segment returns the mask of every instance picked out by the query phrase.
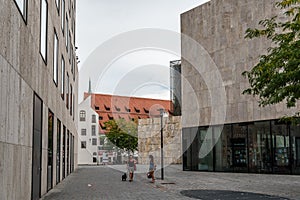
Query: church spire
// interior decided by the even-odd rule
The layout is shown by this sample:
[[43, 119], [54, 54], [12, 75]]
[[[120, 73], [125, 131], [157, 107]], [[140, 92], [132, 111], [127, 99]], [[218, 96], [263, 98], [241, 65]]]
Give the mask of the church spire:
[[89, 84], [88, 93], [91, 94], [92, 93], [91, 86], [91, 79], [89, 77]]

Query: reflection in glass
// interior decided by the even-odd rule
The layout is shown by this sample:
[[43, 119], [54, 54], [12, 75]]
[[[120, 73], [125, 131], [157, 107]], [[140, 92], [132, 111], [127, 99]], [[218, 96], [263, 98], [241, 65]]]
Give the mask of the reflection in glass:
[[223, 131], [222, 132], [219, 138], [215, 137], [216, 140], [218, 140], [215, 146], [215, 170], [218, 171], [231, 171], [233, 170], [232, 165], [232, 151], [230, 137], [231, 139], [231, 125], [224, 125], [223, 130], [222, 129], [222, 127], [215, 127], [214, 130], [214, 134], [217, 135], [218, 135], [219, 132]]
[[249, 134], [248, 138], [249, 140], [249, 164], [250, 172], [254, 172], [271, 173], [272, 171], [272, 166], [271, 145], [270, 125], [270, 121], [265, 121], [267, 122], [256, 122], [248, 126]]
[[58, 40], [57, 36], [56, 31], [54, 31], [55, 35], [54, 33], [54, 47], [53, 51], [54, 49], [53, 56], [53, 79], [56, 85], [57, 85], [58, 73], [57, 74], [58, 70]]
[[20, 11], [24, 18], [26, 18], [27, 12], [27, 0], [15, 0], [16, 3]]
[[291, 134], [290, 133], [291, 141], [292, 141], [291, 144], [292, 144], [291, 147], [292, 148], [291, 151], [292, 152], [291, 159], [292, 170], [294, 174], [295, 173], [300, 174], [300, 127], [298, 126], [291, 126], [290, 130]]
[[41, 25], [40, 30], [40, 52], [44, 60], [46, 61], [47, 47], [47, 11], [47, 1], [45, 0], [41, 0], [41, 6], [40, 17], [41, 15], [40, 21]]
[[273, 167], [274, 172], [279, 173], [289, 173], [290, 170], [289, 165], [290, 149], [288, 132], [287, 131], [287, 125], [283, 124], [279, 124], [275, 121], [272, 121], [271, 126], [272, 124], [271, 130], [272, 128], [272, 142], [274, 155], [273, 160], [274, 160]]
[[[213, 144], [212, 137], [213, 139], [213, 135], [212, 128], [209, 129], [201, 129], [200, 128], [197, 140], [198, 138], [199, 150], [197, 151], [205, 151], [205, 153], [201, 152], [198, 152], [196, 155], [199, 157], [198, 170], [213, 171], [213, 149], [211, 148]], [[206, 151], [210, 152], [208, 153], [208, 155]], [[199, 156], [200, 153], [200, 158]]]
[[64, 99], [65, 87], [65, 62], [63, 57], [62, 55], [61, 64], [61, 95], [62, 99]]

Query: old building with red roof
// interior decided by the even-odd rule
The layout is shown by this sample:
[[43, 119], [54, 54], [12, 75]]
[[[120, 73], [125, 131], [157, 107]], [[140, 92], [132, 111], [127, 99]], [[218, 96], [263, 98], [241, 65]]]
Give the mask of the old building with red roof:
[[106, 94], [84, 93], [84, 99], [91, 95], [91, 107], [98, 113], [99, 117], [99, 123], [101, 128], [104, 129], [104, 122], [114, 119], [120, 119], [122, 118], [128, 121], [130, 120], [133, 121], [140, 119], [142, 119], [154, 117], [158, 117], [160, 114], [159, 109], [164, 109], [166, 112], [171, 113], [171, 100], [165, 100], [146, 98], [134, 97], [111, 95]]

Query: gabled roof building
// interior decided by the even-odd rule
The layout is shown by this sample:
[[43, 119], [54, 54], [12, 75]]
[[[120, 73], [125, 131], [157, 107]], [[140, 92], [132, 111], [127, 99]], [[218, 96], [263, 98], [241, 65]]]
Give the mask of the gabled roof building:
[[171, 107], [171, 101], [169, 100], [152, 99], [148, 98], [133, 97], [112, 95], [105, 94], [85, 93], [84, 96], [86, 99], [89, 95], [91, 98], [91, 106], [97, 113], [99, 117], [98, 120], [101, 128], [104, 129], [104, 122], [114, 119], [120, 119], [122, 118], [128, 121], [131, 120], [131, 121], [148, 118], [161, 116], [160, 115], [159, 109], [163, 109], [167, 112], [172, 113], [170, 109]]

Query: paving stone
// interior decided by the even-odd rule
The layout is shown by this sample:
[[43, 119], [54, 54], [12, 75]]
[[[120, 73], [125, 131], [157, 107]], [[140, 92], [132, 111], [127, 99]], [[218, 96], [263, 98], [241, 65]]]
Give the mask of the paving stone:
[[[116, 165], [114, 166], [90, 166], [80, 167], [63, 181], [42, 198], [42, 200], [79, 200], [120, 199], [174, 199], [190, 199], [200, 198], [204, 200], [219, 200], [232, 199], [242, 199], [247, 200], [251, 199], [268, 200], [272, 199], [277, 200], [289, 199], [290, 200], [300, 200], [300, 176], [265, 174], [227, 173], [197, 172], [187, 171], [182, 171], [182, 165], [174, 165], [168, 166], [164, 169], [165, 179], [160, 181], [160, 170], [156, 171], [155, 175], [157, 179], [153, 185], [146, 176], [147, 165], [138, 165], [133, 182], [125, 181], [121, 181], [121, 176], [127, 168], [123, 165]], [[187, 197], [185, 191], [194, 191], [194, 196]], [[207, 195], [211, 198], [205, 198], [198, 195]]]

